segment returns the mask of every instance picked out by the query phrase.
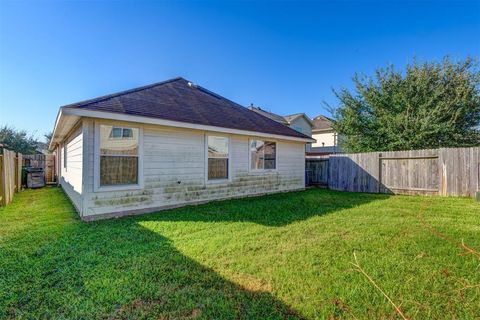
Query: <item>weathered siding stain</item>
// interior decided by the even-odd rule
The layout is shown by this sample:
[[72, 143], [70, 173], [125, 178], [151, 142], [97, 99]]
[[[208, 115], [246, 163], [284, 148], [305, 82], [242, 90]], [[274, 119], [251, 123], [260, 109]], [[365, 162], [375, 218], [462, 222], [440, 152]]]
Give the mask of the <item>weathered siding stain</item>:
[[229, 135], [231, 142], [230, 146], [231, 160], [231, 178], [228, 182], [214, 183], [205, 181], [205, 132], [201, 131], [148, 125], [143, 125], [143, 146], [144, 153], [143, 160], [144, 188], [140, 190], [93, 192], [94, 140], [94, 120], [87, 120], [83, 122], [87, 128], [88, 136], [85, 144], [88, 154], [88, 163], [85, 167], [85, 184], [83, 216], [103, 214], [125, 210], [152, 208], [219, 199], [300, 189], [304, 187], [304, 142], [277, 141], [277, 170], [270, 172], [249, 172], [249, 137], [237, 135]]

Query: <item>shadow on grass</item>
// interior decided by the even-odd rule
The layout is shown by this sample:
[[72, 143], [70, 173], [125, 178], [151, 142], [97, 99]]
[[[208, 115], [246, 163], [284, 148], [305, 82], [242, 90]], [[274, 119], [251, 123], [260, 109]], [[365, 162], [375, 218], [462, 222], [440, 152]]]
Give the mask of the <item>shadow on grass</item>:
[[283, 193], [265, 196], [213, 202], [197, 206], [191, 206], [135, 217], [134, 219], [145, 221], [190, 221], [213, 222], [250, 222], [267, 226], [280, 227], [299, 221], [305, 220], [315, 216], [320, 216], [362, 205], [375, 201], [387, 200], [391, 195], [383, 194], [377, 194], [342, 192], [327, 190], [320, 190], [315, 188], [297, 192]]
[[[43, 214], [54, 214], [68, 223], [55, 224], [50, 220], [36, 224], [34, 228], [26, 229], [0, 243], [0, 318], [138, 319], [143, 318], [188, 319], [192, 318], [221, 319], [253, 318], [264, 319], [301, 319], [301, 316], [267, 292], [252, 291], [234, 284], [176, 250], [170, 240], [139, 225], [135, 219], [112, 220], [86, 224], [73, 217], [73, 207], [70, 211], [61, 213], [39, 212], [38, 219]], [[60, 190], [52, 189], [43, 196], [55, 198], [64, 203], [64, 197]], [[32, 206], [25, 202], [24, 211]], [[63, 203], [63, 207], [71, 206]]]
[[[293, 222], [361, 205], [369, 202], [389, 198], [385, 195], [354, 194], [317, 190], [211, 203], [206, 205], [181, 208], [159, 213], [123, 219], [84, 223], [77, 218], [71, 205], [61, 190], [52, 188], [43, 190], [29, 191], [19, 195], [13, 208], [12, 217], [20, 218], [23, 213], [30, 212], [26, 218], [32, 227], [15, 230], [14, 235], [0, 240], [0, 318], [35, 318], [116, 319], [160, 318], [251, 319], [302, 319], [300, 315], [268, 292], [250, 290], [225, 279], [216, 273], [179, 252], [168, 238], [142, 227], [140, 222], [147, 221], [246, 221], [269, 226], [283, 226]], [[30, 201], [28, 193], [39, 196], [35, 201]]]

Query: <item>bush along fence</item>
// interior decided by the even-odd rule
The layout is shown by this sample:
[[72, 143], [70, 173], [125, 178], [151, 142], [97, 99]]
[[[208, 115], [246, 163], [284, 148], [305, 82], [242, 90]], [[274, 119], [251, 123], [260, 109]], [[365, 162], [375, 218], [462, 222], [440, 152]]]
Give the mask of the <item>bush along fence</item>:
[[4, 206], [8, 204], [12, 201], [14, 193], [21, 191], [21, 187], [22, 154], [13, 152], [6, 149], [3, 149], [0, 154], [0, 206]]
[[423, 150], [377, 152], [350, 154], [338, 154], [320, 158], [306, 158], [307, 184], [314, 185], [323, 185], [334, 190], [361, 192], [400, 194], [414, 194], [475, 197], [480, 187], [480, 147], [471, 148], [447, 148]]

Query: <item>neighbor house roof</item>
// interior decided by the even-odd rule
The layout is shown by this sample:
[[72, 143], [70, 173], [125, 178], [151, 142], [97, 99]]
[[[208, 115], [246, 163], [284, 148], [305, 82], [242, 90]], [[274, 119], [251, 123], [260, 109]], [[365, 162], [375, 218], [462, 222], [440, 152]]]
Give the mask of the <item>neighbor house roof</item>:
[[77, 111], [92, 111], [92, 118], [102, 113], [116, 114], [166, 120], [170, 123], [188, 123], [200, 128], [220, 127], [251, 132], [256, 132], [302, 139], [312, 139], [288, 127], [263, 116], [206, 89], [181, 78], [175, 78], [170, 80], [117, 93], [68, 105], [62, 107], [57, 118], [57, 125], [62, 114], [73, 114], [86, 116], [85, 112]]
[[289, 122], [287, 123], [290, 123], [296, 119], [300, 117], [303, 117], [313, 128], [313, 123], [309, 117], [304, 113], [297, 113], [295, 114], [284, 116], [285, 120]]
[[313, 119], [313, 126], [312, 130], [313, 132], [318, 131], [326, 131], [333, 130], [332, 126], [334, 121], [326, 116], [320, 115]]
[[250, 106], [249, 108], [250, 110], [262, 115], [275, 121], [281, 123], [285, 125], [288, 125], [289, 123], [283, 116], [264, 110], [259, 107]]
[[303, 113], [298, 113], [290, 115], [284, 116], [279, 115], [262, 109], [259, 107], [250, 106], [249, 109], [253, 111], [280, 123], [287, 125], [289, 125], [291, 122], [300, 117], [304, 117], [309, 124], [313, 126], [313, 124], [311, 120]]

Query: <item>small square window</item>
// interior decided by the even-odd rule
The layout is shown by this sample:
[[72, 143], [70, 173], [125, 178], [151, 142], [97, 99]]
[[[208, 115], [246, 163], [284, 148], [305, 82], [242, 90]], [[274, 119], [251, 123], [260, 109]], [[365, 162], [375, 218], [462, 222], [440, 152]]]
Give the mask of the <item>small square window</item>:
[[110, 138], [121, 138], [122, 136], [122, 128], [119, 128], [113, 127], [110, 133]]
[[131, 138], [133, 137], [133, 133], [132, 129], [128, 128], [123, 128], [123, 138]]

